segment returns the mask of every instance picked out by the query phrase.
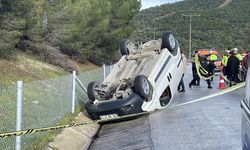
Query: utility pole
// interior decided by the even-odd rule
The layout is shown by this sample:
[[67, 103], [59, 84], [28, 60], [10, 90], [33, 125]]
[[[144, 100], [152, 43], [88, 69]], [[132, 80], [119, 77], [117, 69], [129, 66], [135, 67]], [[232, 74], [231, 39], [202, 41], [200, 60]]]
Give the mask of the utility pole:
[[189, 17], [189, 23], [190, 21], [189, 28], [189, 57], [188, 57], [190, 61], [191, 59], [191, 50], [192, 46], [191, 48], [192, 41], [191, 43], [192, 37], [192, 17], [199, 16], [201, 15], [193, 14], [194, 15], [180, 14], [183, 16]]

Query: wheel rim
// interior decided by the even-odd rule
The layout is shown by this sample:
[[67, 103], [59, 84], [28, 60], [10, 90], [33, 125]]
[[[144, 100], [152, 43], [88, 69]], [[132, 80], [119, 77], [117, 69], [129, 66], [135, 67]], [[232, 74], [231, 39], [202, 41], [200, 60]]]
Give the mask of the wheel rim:
[[175, 43], [176, 45], [174, 37], [172, 34], [170, 34], [169, 39], [169, 43], [171, 48], [174, 49], [175, 47]]
[[143, 90], [145, 95], [148, 95], [150, 90], [149, 84], [147, 80], [144, 78], [142, 81]]

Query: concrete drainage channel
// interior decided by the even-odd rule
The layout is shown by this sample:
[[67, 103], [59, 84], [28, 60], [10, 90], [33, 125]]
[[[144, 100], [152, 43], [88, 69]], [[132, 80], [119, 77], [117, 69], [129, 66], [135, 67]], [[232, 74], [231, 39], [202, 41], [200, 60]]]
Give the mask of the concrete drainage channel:
[[[55, 138], [53, 142], [49, 143], [47, 148], [44, 149], [48, 150], [56, 150], [54, 149], [63, 150], [87, 150], [89, 147], [94, 137], [97, 133], [99, 131], [100, 125], [98, 124], [90, 124], [88, 125], [80, 126], [76, 127], [68, 128], [63, 129], [63, 131], [55, 137]], [[84, 113], [79, 113], [79, 115], [75, 118], [75, 122], [89, 121], [90, 119], [83, 114]]]
[[90, 146], [89, 150], [120, 149], [118, 150], [137, 149], [149, 150], [153, 149], [153, 143], [151, 137], [151, 132], [149, 120], [147, 115], [143, 116], [141, 116], [135, 119], [133, 119], [121, 122], [107, 124], [103, 125], [100, 131], [97, 136], [99, 138], [96, 138]]
[[[114, 123], [105, 124], [101, 127], [98, 123], [64, 129], [61, 133], [56, 136], [53, 142], [49, 143], [47, 148], [44, 149], [49, 150], [56, 150], [54, 149], [63, 150], [102, 150], [105, 146], [105, 149], [145, 149], [152, 150], [152, 144], [149, 121], [147, 115], [138, 117], [140, 118]], [[75, 122], [89, 121], [90, 119], [81, 113], [76, 117]]]

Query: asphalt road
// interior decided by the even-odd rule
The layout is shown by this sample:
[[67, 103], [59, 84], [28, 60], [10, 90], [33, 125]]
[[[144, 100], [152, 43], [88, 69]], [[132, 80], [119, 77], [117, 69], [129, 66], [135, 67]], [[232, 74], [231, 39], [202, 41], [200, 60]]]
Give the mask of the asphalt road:
[[[129, 121], [104, 125], [96, 139], [94, 140], [89, 149], [98, 150], [120, 149], [121, 150], [145, 149], [164, 150], [236, 150], [241, 149], [241, 116], [240, 101], [243, 97], [244, 88], [232, 92], [221, 96], [220, 96], [176, 108], [170, 111], [162, 111]], [[208, 89], [205, 81], [201, 81], [201, 86], [189, 89], [188, 84], [191, 79], [191, 73], [187, 73], [185, 76], [186, 93], [177, 93], [175, 96], [171, 106], [196, 99], [208, 95], [212, 94], [219, 90], [218, 87], [219, 77], [216, 77], [214, 82], [212, 83], [213, 89]]]

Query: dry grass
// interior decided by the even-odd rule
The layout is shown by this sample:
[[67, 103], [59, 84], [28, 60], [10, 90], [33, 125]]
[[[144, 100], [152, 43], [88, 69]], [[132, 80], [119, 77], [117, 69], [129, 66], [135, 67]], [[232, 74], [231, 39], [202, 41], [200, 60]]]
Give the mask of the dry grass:
[[[40, 61], [39, 59], [21, 52], [20, 51], [17, 55], [16, 60], [1, 60], [0, 58], [0, 87], [3, 86], [14, 84], [19, 80], [21, 80], [25, 82], [28, 82], [36, 80], [41, 80], [50, 78], [54, 78], [60, 76], [70, 74], [70, 73], [65, 71], [60, 67], [55, 66], [45, 62]], [[79, 63], [78, 64], [80, 72], [82, 72], [90, 70], [97, 68], [94, 64], [88, 63], [83, 64]]]
[[87, 62], [87, 63], [82, 64], [84, 63], [78, 63], [79, 68], [80, 72], [83, 72], [91, 70], [96, 69], [99, 67], [91, 63]]
[[7, 60], [0, 60], [0, 85], [5, 86], [5, 85], [14, 84], [17, 82], [15, 81], [21, 80], [25, 82], [50, 78], [53, 78], [61, 75], [68, 74], [67, 72], [63, 71], [63, 69], [54, 66], [44, 62], [39, 61], [39, 60], [27, 55], [23, 53], [19, 53], [17, 56], [16, 60], [11, 60], [13, 61]]

